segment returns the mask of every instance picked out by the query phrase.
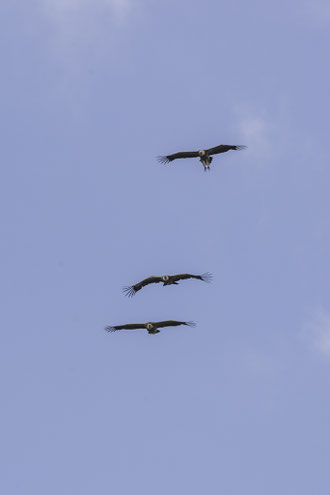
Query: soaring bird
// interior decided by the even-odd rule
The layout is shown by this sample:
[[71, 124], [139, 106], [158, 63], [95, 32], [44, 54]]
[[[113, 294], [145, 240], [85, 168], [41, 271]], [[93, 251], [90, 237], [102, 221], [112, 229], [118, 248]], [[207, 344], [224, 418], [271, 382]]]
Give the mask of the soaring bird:
[[178, 285], [178, 281], [191, 278], [198, 279], [209, 283], [212, 279], [212, 274], [208, 273], [205, 273], [201, 275], [196, 275], [185, 273], [182, 274], [172, 275], [155, 276], [151, 276], [134, 285], [122, 288], [126, 296], [131, 297], [137, 292], [143, 288], [143, 287], [152, 283], [156, 283], [163, 282], [163, 286], [170, 285]]
[[191, 327], [195, 326], [195, 322], [184, 322], [172, 320], [166, 320], [168, 321], [142, 323], [113, 326], [108, 326], [104, 329], [109, 332], [114, 332], [120, 330], [125, 330], [146, 329], [149, 334], [156, 334], [160, 332], [157, 328], [161, 328], [170, 326], [174, 326], [185, 325]]
[[181, 152], [175, 153], [171, 155], [163, 156], [158, 157], [158, 160], [162, 163], [167, 163], [171, 162], [176, 159], [182, 158], [186, 158], [199, 157], [201, 162], [204, 167], [204, 171], [210, 170], [210, 165], [213, 159], [210, 155], [220, 154], [226, 152], [230, 150], [241, 150], [247, 147], [243, 145], [220, 145], [206, 150], [193, 151], [187, 152]]

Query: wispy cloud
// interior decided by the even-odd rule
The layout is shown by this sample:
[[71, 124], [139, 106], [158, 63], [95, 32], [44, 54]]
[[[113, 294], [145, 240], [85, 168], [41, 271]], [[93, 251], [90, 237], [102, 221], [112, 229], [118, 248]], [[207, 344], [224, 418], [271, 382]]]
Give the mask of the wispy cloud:
[[40, 2], [48, 12], [51, 15], [60, 17], [67, 14], [71, 12], [81, 12], [87, 9], [94, 8], [104, 7], [110, 9], [119, 15], [127, 14], [131, 6], [131, 0], [40, 0]]
[[248, 144], [249, 152], [259, 156], [263, 156], [268, 155], [270, 148], [270, 136], [271, 128], [270, 124], [266, 118], [264, 113], [244, 104], [236, 107], [238, 134], [239, 132], [243, 144]]
[[132, 18], [133, 11], [145, 1], [143, 0], [136, 0], [133, 4], [133, 0], [37, 0], [42, 15], [49, 26], [48, 35], [50, 45], [63, 66], [71, 73], [83, 65], [88, 57], [94, 59], [106, 53], [107, 57], [111, 51], [117, 49], [120, 42], [119, 30], [127, 24], [128, 20]]
[[302, 138], [294, 133], [290, 100], [288, 96], [284, 94], [278, 94], [275, 107], [273, 102], [269, 108], [244, 102], [237, 105], [235, 109], [236, 115], [236, 126], [238, 135], [243, 143], [248, 146], [247, 153], [263, 166], [266, 163], [270, 163], [275, 160], [278, 162], [285, 154], [284, 150], [296, 140]]
[[54, 29], [54, 34], [60, 42], [66, 42], [90, 39], [97, 37], [104, 24], [110, 22], [113, 24], [122, 24], [131, 12], [133, 8], [132, 0], [38, 0], [40, 8], [47, 19]]
[[315, 313], [309, 320], [305, 327], [312, 342], [314, 349], [325, 356], [330, 357], [330, 312], [325, 310], [324, 308], [319, 308]]
[[299, 10], [299, 16], [309, 25], [316, 27], [327, 25], [330, 23], [330, 5], [329, 0], [306, 0], [302, 4]]

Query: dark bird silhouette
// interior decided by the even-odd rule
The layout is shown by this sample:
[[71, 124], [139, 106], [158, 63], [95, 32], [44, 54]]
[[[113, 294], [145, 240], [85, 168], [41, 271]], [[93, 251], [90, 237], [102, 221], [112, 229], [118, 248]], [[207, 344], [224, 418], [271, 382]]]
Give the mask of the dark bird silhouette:
[[191, 327], [195, 326], [195, 322], [184, 322], [172, 320], [166, 320], [168, 321], [142, 323], [113, 326], [108, 326], [104, 329], [108, 332], [114, 332], [120, 330], [125, 330], [146, 329], [149, 334], [156, 334], [160, 332], [158, 328], [173, 326], [185, 325]]
[[226, 152], [230, 150], [241, 150], [247, 147], [243, 145], [221, 145], [205, 150], [194, 151], [188, 152], [180, 152], [165, 156], [158, 157], [158, 160], [162, 163], [167, 163], [171, 162], [176, 159], [184, 158], [188, 158], [199, 157], [201, 162], [204, 167], [204, 171], [210, 170], [210, 165], [213, 159], [211, 156], [212, 155], [218, 154]]
[[209, 283], [212, 279], [212, 274], [208, 273], [205, 273], [201, 275], [196, 275], [185, 273], [181, 274], [173, 275], [153, 276], [149, 277], [134, 285], [122, 288], [125, 294], [130, 297], [134, 296], [136, 292], [137, 292], [147, 285], [155, 283], [163, 282], [163, 286], [170, 285], [178, 285], [178, 281], [191, 278], [198, 279]]

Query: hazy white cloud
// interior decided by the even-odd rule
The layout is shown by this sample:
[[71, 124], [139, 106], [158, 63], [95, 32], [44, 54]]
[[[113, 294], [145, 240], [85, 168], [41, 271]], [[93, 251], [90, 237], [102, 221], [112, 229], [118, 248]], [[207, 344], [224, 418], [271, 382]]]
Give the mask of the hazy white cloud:
[[249, 148], [249, 152], [259, 156], [265, 157], [268, 153], [270, 149], [270, 139], [271, 127], [263, 112], [254, 109], [247, 105], [241, 105], [236, 108], [238, 132], [242, 143], [248, 143]]
[[39, 0], [39, 4], [44, 14], [54, 29], [54, 35], [61, 44], [69, 43], [73, 40], [75, 41], [91, 39], [97, 37], [104, 26], [103, 21], [111, 22], [112, 25], [121, 23], [127, 18], [133, 7], [132, 0]]
[[256, 115], [251, 115], [242, 118], [240, 122], [240, 130], [244, 140], [251, 143], [252, 142], [260, 148], [261, 147], [266, 148], [268, 144], [267, 127], [267, 123], [263, 117]]
[[306, 326], [306, 329], [312, 341], [312, 344], [315, 350], [326, 356], [330, 358], [330, 312], [326, 311], [325, 309], [321, 308], [316, 311], [314, 315], [309, 321]]
[[40, 0], [40, 1], [50, 14], [54, 15], [61, 16], [65, 15], [70, 12], [76, 12], [91, 8], [97, 8], [101, 6], [111, 9], [120, 14], [127, 13], [131, 5], [131, 0]]
[[304, 22], [308, 22], [308, 25], [316, 26], [328, 25], [330, 21], [330, 4], [329, 0], [305, 0], [301, 7], [299, 10], [299, 16], [303, 18]]
[[105, 55], [109, 57], [119, 46], [124, 32], [121, 28], [131, 19], [134, 10], [146, 0], [136, 0], [133, 5], [133, 0], [38, 0], [39, 7], [42, 15], [49, 26], [48, 35], [48, 41], [51, 49], [62, 65], [71, 74], [80, 69], [89, 58], [94, 60]]
[[273, 101], [271, 106], [272, 110], [260, 106], [247, 103], [238, 104], [235, 109], [236, 115], [236, 123], [237, 133], [242, 143], [248, 145], [247, 153], [262, 166], [275, 160], [278, 162], [285, 155], [284, 151], [290, 143], [291, 148], [294, 141], [298, 139], [300, 144], [301, 136], [296, 136], [293, 123], [290, 100], [288, 96], [284, 94], [278, 94], [275, 107]]

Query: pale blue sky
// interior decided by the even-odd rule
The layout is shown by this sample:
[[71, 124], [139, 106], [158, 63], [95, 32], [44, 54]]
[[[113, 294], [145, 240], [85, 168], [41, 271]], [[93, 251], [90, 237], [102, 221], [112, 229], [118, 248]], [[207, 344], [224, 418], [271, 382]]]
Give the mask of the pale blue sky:
[[[330, 350], [329, 253], [330, 249], [329, 90], [330, 7], [326, 1], [263, 1], [47, 0], [7, 1], [0, 3], [1, 61], [0, 123], [1, 135], [1, 322], [0, 373], [2, 382], [0, 488], [5, 495], [165, 494], [328, 495], [330, 488]], [[150, 286], [129, 300], [120, 289], [151, 274], [184, 272], [213, 272], [212, 285], [188, 281], [177, 287]], [[207, 174], [196, 159], [162, 166], [155, 156], [179, 151], [223, 144], [246, 144], [249, 150], [217, 156]], [[106, 334], [105, 325], [163, 319], [195, 320], [196, 328], [170, 328], [153, 337], [142, 331]]]

